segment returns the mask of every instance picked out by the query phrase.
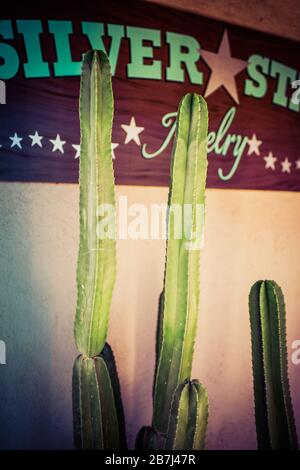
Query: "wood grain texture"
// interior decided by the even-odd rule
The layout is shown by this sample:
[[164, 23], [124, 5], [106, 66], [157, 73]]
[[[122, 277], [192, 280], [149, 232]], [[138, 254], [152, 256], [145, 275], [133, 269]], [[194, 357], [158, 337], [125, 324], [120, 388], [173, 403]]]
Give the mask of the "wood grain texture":
[[[7, 104], [0, 107], [0, 181], [25, 181], [78, 183], [78, 160], [74, 159], [75, 151], [71, 144], [79, 144], [78, 98], [79, 94], [79, 77], [53, 78], [53, 62], [57, 59], [52, 35], [48, 33], [40, 35], [44, 59], [50, 62], [51, 78], [25, 79], [22, 65], [17, 76], [7, 82]], [[74, 35], [70, 38], [73, 61], [79, 61], [83, 52], [91, 48], [88, 39], [82, 33], [80, 24], [82, 20], [154, 28], [162, 31], [162, 46], [155, 49], [154, 58], [162, 61], [164, 77], [169, 58], [169, 51], [165, 39], [165, 32], [169, 31], [192, 35], [198, 40], [204, 50], [217, 52], [225, 27], [228, 33], [232, 56], [244, 60], [257, 53], [283, 63], [299, 70], [300, 44], [289, 40], [257, 32], [219, 21], [141, 1], [103, 1], [100, 8], [95, 0], [83, 8], [83, 2], [76, 3], [71, 11], [56, 1], [31, 8], [23, 5], [18, 6], [17, 16], [13, 9], [6, 6], [2, 17], [9, 18], [43, 18], [43, 28], [47, 31], [47, 19], [71, 19], [74, 26]], [[120, 124], [129, 124], [131, 117], [135, 117], [137, 125], [146, 128], [140, 135], [141, 143], [146, 143], [148, 151], [155, 151], [160, 147], [168, 132], [161, 124], [161, 120], [166, 113], [175, 112], [182, 96], [187, 92], [204, 93], [211, 71], [201, 58], [196, 66], [204, 75], [204, 85], [191, 85], [186, 75], [184, 83], [139, 79], [127, 79], [127, 65], [130, 59], [129, 40], [123, 38], [113, 84], [115, 103], [115, 116], [112, 141], [120, 144], [115, 150], [114, 168], [117, 184], [164, 186], [169, 185], [171, 143], [161, 155], [148, 160], [141, 156], [141, 148], [132, 141], [125, 145], [125, 134]], [[296, 170], [296, 161], [300, 156], [299, 152], [300, 138], [299, 132], [300, 114], [271, 104], [276, 84], [274, 79], [268, 77], [268, 93], [260, 100], [243, 95], [244, 81], [248, 77], [245, 69], [235, 77], [240, 100], [230, 132], [251, 137], [254, 132], [262, 142], [260, 156], [244, 154], [235, 175], [228, 181], [219, 180], [218, 169], [227, 174], [235, 161], [231, 151], [225, 158], [210, 152], [207, 186], [215, 188], [233, 188], [266, 189], [298, 191], [300, 187], [300, 170]], [[216, 130], [227, 110], [236, 104], [222, 86], [208, 97], [209, 119], [209, 130]], [[26, 57], [22, 36], [17, 33], [11, 42], [17, 49], [23, 63]], [[53, 151], [49, 139], [54, 139], [58, 133], [65, 142], [63, 154]], [[271, 151], [278, 158], [275, 171], [265, 168], [264, 157]], [[34, 134], [36, 129], [43, 138], [43, 148], [32, 146], [28, 134]], [[22, 149], [11, 147], [10, 137], [16, 133], [23, 138]], [[292, 164], [292, 173], [282, 173], [280, 163], [286, 157]]]
[[299, 0], [286, 0], [283, 2], [280, 0], [251, 0], [251, 4], [242, 0], [210, 0], [209, 2], [202, 0], [143, 0], [148, 1], [172, 8], [180, 9], [231, 23], [256, 30], [273, 34], [293, 40], [300, 41], [300, 15]]

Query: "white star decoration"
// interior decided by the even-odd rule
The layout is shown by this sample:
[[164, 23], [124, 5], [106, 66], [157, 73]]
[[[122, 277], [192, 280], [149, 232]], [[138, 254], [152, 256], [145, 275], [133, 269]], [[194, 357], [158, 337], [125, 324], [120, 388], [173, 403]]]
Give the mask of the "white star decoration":
[[282, 172], [285, 173], [290, 173], [291, 171], [291, 167], [292, 163], [286, 158], [281, 162], [282, 168]]
[[257, 154], [255, 155], [260, 155], [260, 151], [259, 148], [262, 143], [262, 141], [257, 139], [257, 138], [256, 134], [253, 134], [251, 139], [248, 139], [248, 143], [249, 147], [248, 151], [248, 155], [250, 155], [253, 153]]
[[[292, 169], [300, 170], [300, 156], [296, 161], [291, 161], [286, 157], [280, 161], [280, 159], [275, 157], [270, 150], [269, 153], [262, 157], [265, 162], [264, 168], [267, 169], [276, 170], [276, 163], [278, 160], [281, 165], [281, 173], [291, 174]], [[129, 124], [120, 124], [126, 135], [124, 144], [128, 144], [132, 140], [139, 146], [141, 146], [139, 134], [140, 134], [144, 131], [144, 127], [140, 127], [136, 125], [135, 117], [132, 116]], [[258, 139], [254, 132], [251, 138], [247, 137], [248, 149], [248, 155], [257, 154], [255, 155], [261, 156], [260, 147], [263, 141]], [[61, 139], [60, 135], [58, 133], [55, 139], [49, 139], [53, 146], [52, 152], [59, 152], [64, 155], [64, 147], [67, 142]], [[44, 137], [40, 135], [36, 129], [34, 134], [28, 134], [28, 136], [31, 140], [31, 147], [36, 145], [41, 148], [43, 147], [42, 140]], [[23, 138], [18, 136], [17, 132], [14, 132], [14, 136], [8, 136], [11, 141], [10, 148], [17, 147], [22, 149], [22, 143]], [[75, 151], [74, 159], [78, 159], [80, 156], [80, 144], [70, 144]], [[115, 150], [120, 144], [112, 141], [111, 146], [112, 158], [116, 160]], [[0, 144], [0, 148], [3, 148], [2, 144]]]
[[[80, 156], [80, 144], [72, 144], [72, 147], [75, 149], [76, 153], [74, 159], [78, 159]], [[118, 147], [120, 145], [117, 143], [112, 143], [111, 146], [112, 154], [112, 158], [114, 159], [116, 158], [114, 153], [114, 149]]]
[[269, 152], [269, 154], [267, 156], [263, 157], [266, 163], [265, 166], [266, 169], [271, 168], [269, 169], [275, 170], [275, 163], [277, 160], [278, 159], [274, 157], [272, 152]]
[[9, 137], [9, 138], [12, 142], [11, 144], [11, 148], [15, 146], [20, 147], [18, 148], [22, 149], [21, 140], [22, 142], [23, 138], [19, 137], [18, 136], [16, 132], [15, 132], [13, 137]]
[[74, 159], [78, 159], [80, 155], [80, 144], [72, 144], [72, 147], [75, 149], [76, 153]]
[[42, 147], [41, 139], [42, 141], [43, 137], [44, 136], [40, 136], [36, 130], [34, 135], [28, 135], [28, 137], [32, 140], [31, 145], [31, 147], [35, 145], [38, 145], [40, 147]]
[[56, 139], [49, 139], [49, 140], [53, 145], [53, 147], [52, 152], [59, 151], [63, 154], [64, 154], [64, 151], [63, 146], [65, 145], [66, 141], [62, 141], [59, 134], [57, 134]]
[[236, 103], [239, 103], [237, 88], [235, 78], [235, 76], [247, 67], [247, 61], [231, 57], [230, 47], [226, 28], [225, 30], [217, 53], [215, 53], [210, 51], [200, 50], [200, 54], [211, 70], [211, 74], [205, 91], [205, 97], [207, 97], [220, 87], [223, 86]]
[[119, 145], [118, 143], [111, 143], [112, 157], [114, 160], [116, 157], [114, 151]]
[[141, 144], [139, 136], [139, 135], [144, 129], [144, 127], [140, 127], [136, 126], [135, 118], [131, 116], [131, 120], [129, 125], [122, 124], [121, 126], [122, 128], [125, 132], [126, 133], [125, 144], [128, 144], [132, 139], [139, 147]]

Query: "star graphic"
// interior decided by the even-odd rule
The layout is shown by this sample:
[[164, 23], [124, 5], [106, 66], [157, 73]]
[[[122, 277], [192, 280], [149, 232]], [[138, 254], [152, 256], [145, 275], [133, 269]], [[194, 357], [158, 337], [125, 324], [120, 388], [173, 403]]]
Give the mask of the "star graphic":
[[260, 153], [259, 148], [262, 143], [262, 141], [257, 139], [257, 138], [256, 134], [253, 134], [251, 139], [248, 139], [248, 144], [249, 146], [248, 153], [246, 154], [250, 155], [253, 153], [257, 154], [255, 155], [260, 155]]
[[42, 147], [41, 139], [42, 141], [43, 137], [44, 136], [40, 136], [36, 130], [34, 135], [28, 135], [28, 137], [32, 140], [31, 145], [31, 147], [35, 145], [38, 145], [40, 147]]
[[118, 143], [111, 143], [112, 157], [114, 160], [116, 157], [114, 151], [119, 145]]
[[299, 170], [300, 168], [300, 158], [295, 162], [296, 166], [296, 169]]
[[267, 156], [263, 157], [266, 163], [265, 168], [265, 169], [272, 168], [270, 169], [275, 170], [275, 163], [277, 160], [278, 159], [274, 157], [272, 152], [269, 152], [269, 154]]
[[141, 144], [139, 136], [139, 135], [144, 129], [144, 127], [140, 127], [136, 126], [135, 118], [131, 116], [131, 120], [129, 125], [121, 124], [122, 129], [126, 132], [125, 144], [128, 144], [132, 139], [139, 147]]
[[286, 158], [281, 162], [282, 168], [282, 172], [285, 173], [290, 173], [291, 171], [291, 167], [292, 163]]
[[80, 144], [72, 144], [72, 147], [75, 149], [76, 153], [74, 159], [78, 159], [80, 155]]
[[217, 53], [204, 50], [200, 51], [201, 56], [207, 64], [211, 70], [211, 74], [205, 92], [205, 97], [207, 97], [220, 87], [223, 86], [236, 103], [239, 104], [238, 94], [236, 85], [235, 76], [247, 67], [247, 61], [231, 57], [230, 47], [226, 28], [225, 30]]
[[15, 132], [13, 137], [10, 137], [8, 138], [12, 140], [11, 148], [15, 146], [20, 147], [18, 148], [22, 149], [21, 140], [22, 142], [23, 138], [19, 137], [18, 136], [16, 132]]
[[49, 140], [53, 145], [53, 147], [52, 152], [59, 151], [63, 154], [64, 154], [64, 151], [63, 146], [65, 145], [66, 141], [62, 141], [59, 134], [58, 133], [55, 139], [49, 139]]

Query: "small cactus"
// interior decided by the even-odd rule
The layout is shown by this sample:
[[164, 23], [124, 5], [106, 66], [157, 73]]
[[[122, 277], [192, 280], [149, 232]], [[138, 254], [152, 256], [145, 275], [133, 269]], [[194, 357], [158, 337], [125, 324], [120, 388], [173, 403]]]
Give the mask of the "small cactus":
[[110, 347], [106, 344], [102, 353], [98, 356], [91, 358], [80, 355], [75, 362], [73, 372], [73, 404], [74, 426], [74, 437], [76, 449], [112, 449], [117, 450], [125, 447], [124, 434], [124, 420], [122, 407], [120, 410], [120, 394], [115, 367], [114, 359]]
[[143, 426], [145, 427], [142, 427], [137, 436], [136, 443], [136, 450], [160, 450], [161, 448], [160, 437], [152, 427], [148, 426]]
[[249, 296], [249, 306], [252, 342], [252, 357], [255, 405], [255, 413], [258, 449], [298, 449], [298, 444], [289, 385], [286, 340], [286, 319], [284, 299], [281, 289], [274, 281], [257, 281], [252, 287]]
[[178, 386], [173, 398], [169, 419], [165, 449], [168, 450], [200, 450], [204, 449], [205, 437], [208, 420], [208, 399], [206, 390], [197, 380], [189, 381], [188, 380]]

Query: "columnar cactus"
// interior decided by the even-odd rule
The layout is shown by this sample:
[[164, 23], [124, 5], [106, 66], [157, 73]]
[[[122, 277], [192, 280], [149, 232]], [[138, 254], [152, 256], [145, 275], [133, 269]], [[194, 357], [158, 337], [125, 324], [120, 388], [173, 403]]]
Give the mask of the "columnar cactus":
[[[77, 346], [80, 352], [86, 356], [96, 356], [103, 350], [107, 333], [109, 313], [116, 272], [116, 240], [112, 237], [105, 238], [98, 236], [97, 231], [99, 220], [99, 208], [108, 206], [115, 207], [114, 178], [112, 160], [111, 141], [113, 114], [113, 99], [110, 66], [106, 53], [89, 51], [83, 58], [81, 78], [80, 101], [80, 120], [81, 132], [80, 155], [80, 241], [77, 270], [77, 305], [75, 327], [75, 337]], [[115, 229], [114, 220], [110, 219], [110, 223], [113, 230]]]
[[205, 437], [208, 418], [208, 399], [206, 391], [202, 385], [196, 380], [187, 380], [178, 386], [173, 397], [169, 419], [167, 433], [167, 437], [165, 447], [166, 450], [200, 450], [204, 449]]
[[[80, 120], [81, 134], [80, 157], [80, 241], [77, 270], [77, 306], [75, 324], [75, 338], [77, 347], [81, 355], [75, 361], [73, 372], [73, 403], [75, 444], [77, 448], [102, 449], [117, 449], [125, 447], [124, 420], [117, 373], [112, 353], [106, 342], [110, 307], [116, 272], [116, 251], [114, 210], [115, 206], [114, 178], [112, 161], [111, 140], [113, 113], [113, 99], [109, 61], [104, 52], [90, 51], [83, 56], [80, 96]], [[98, 230], [99, 217], [103, 214], [102, 209], [110, 209], [109, 226], [106, 235]]]
[[110, 347], [107, 343], [103, 349], [102, 353], [98, 356], [91, 358], [84, 358], [81, 354], [75, 361], [73, 373], [73, 398], [74, 420], [74, 433], [75, 447], [79, 449], [118, 449], [126, 447], [125, 436], [125, 426], [118, 379], [114, 358]]
[[[207, 163], [207, 138], [208, 114], [205, 100], [197, 94], [187, 94], [181, 101], [178, 112], [176, 134], [171, 166], [171, 185], [169, 194], [168, 235], [164, 287], [160, 300], [158, 321], [156, 354], [157, 358], [154, 389], [154, 413], [151, 433], [147, 427], [142, 429], [138, 438], [138, 444], [142, 443], [149, 447], [146, 436], [151, 437], [152, 448], [179, 449], [181, 445], [185, 449], [203, 449], [208, 415], [208, 403], [206, 391], [197, 381], [190, 380], [199, 304], [200, 262], [200, 250], [202, 243], [204, 219], [203, 221]], [[178, 219], [178, 212], [172, 209], [180, 207], [181, 219]], [[183, 221], [183, 229], [180, 236], [179, 226]]]
[[275, 281], [257, 281], [252, 287], [249, 296], [249, 305], [252, 341], [252, 357], [254, 388], [257, 441], [259, 449], [298, 449], [298, 444], [289, 385], [288, 372], [286, 338], [286, 326], [284, 297], [280, 288]]

